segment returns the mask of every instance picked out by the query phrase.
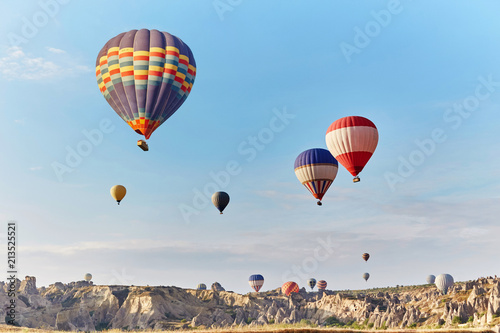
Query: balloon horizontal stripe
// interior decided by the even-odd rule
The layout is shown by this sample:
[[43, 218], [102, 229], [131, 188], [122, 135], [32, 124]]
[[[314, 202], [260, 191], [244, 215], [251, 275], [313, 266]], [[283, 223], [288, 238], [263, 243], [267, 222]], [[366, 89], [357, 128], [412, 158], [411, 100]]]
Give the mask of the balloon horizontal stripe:
[[375, 124], [373, 122], [366, 118], [358, 116], [352, 116], [348, 117], [345, 117], [340, 119], [336, 121], [331, 124], [327, 131], [327, 133], [341, 128], [357, 126], [364, 126], [369, 127], [376, 128]]

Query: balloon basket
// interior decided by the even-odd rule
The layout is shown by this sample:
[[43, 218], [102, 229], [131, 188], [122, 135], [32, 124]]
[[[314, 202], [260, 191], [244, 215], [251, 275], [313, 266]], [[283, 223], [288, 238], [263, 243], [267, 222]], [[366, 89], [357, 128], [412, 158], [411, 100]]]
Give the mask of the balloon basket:
[[149, 149], [147, 142], [143, 140], [139, 140], [138, 139], [137, 144], [143, 151], [148, 151]]
[[317, 204], [318, 206], [322, 206], [322, 202], [320, 201], [318, 201]]
[[360, 181], [360, 180], [359, 176], [357, 176], [353, 178], [353, 183], [356, 183]]

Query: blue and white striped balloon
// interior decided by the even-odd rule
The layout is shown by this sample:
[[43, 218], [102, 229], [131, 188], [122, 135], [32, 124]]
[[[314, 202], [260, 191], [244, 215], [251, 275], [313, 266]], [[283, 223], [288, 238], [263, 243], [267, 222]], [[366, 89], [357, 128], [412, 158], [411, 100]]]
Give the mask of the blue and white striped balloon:
[[254, 274], [249, 277], [249, 283], [252, 288], [257, 292], [260, 290], [264, 283], [264, 278], [262, 275], [258, 274]]

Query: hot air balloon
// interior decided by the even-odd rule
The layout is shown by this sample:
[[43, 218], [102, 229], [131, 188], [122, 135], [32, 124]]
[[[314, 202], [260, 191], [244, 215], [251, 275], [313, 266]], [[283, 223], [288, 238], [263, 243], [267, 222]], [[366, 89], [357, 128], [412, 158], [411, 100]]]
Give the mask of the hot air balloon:
[[264, 278], [263, 276], [259, 274], [254, 274], [256, 275], [251, 275], [249, 278], [249, 283], [252, 289], [253, 288], [258, 293], [264, 283]]
[[449, 288], [454, 285], [454, 280], [452, 276], [448, 274], [441, 274], [436, 277], [435, 282], [436, 287], [444, 294], [447, 294], [448, 288]]
[[305, 150], [296, 158], [294, 166], [296, 176], [299, 180], [312, 194], [318, 200], [317, 204], [322, 205], [321, 201], [326, 192], [336, 177], [338, 170], [338, 163], [328, 150], [319, 148]]
[[369, 279], [370, 275], [369, 273], [364, 273], [362, 277], [364, 277], [362, 278], [366, 280], [364, 281], [367, 281]]
[[357, 182], [360, 180], [358, 175], [363, 169], [375, 150], [378, 142], [378, 132], [376, 126], [369, 120], [363, 117], [355, 116], [350, 116], [339, 119], [332, 123], [326, 133], [326, 143], [328, 148], [331, 153], [354, 177], [353, 182]]
[[324, 280], [319, 280], [317, 286], [318, 286], [318, 290], [325, 290], [327, 286], [327, 282]]
[[299, 291], [299, 287], [297, 283], [290, 281], [285, 283], [284, 283], [281, 288], [282, 292], [287, 296], [288, 296], [292, 293], [298, 293]]
[[190, 49], [181, 39], [168, 33], [155, 30], [140, 29], [124, 32], [109, 40], [99, 52], [96, 62], [96, 77], [99, 88], [108, 103], [114, 110], [134, 131], [148, 139], [154, 131], [174, 113], [184, 102], [190, 93], [196, 76], [196, 64]]
[[228, 204], [230, 200], [230, 199], [229, 195], [225, 192], [220, 191], [213, 194], [212, 198], [212, 202], [216, 208], [220, 211], [220, 214], [223, 214], [223, 211]]
[[316, 279], [312, 278], [311, 277], [308, 281], [308, 283], [311, 289], [313, 290], [316, 284]]
[[371, 256], [367, 253], [363, 253], [362, 257], [366, 262], [370, 257]]
[[92, 275], [90, 273], [86, 273], [84, 277], [85, 281], [89, 282], [92, 278]]
[[427, 283], [430, 284], [434, 284], [435, 282], [436, 277], [433, 275], [428, 275], [426, 279]]
[[111, 196], [117, 201], [118, 205], [120, 204], [121, 200], [125, 197], [126, 193], [126, 189], [124, 186], [120, 185], [114, 185], [110, 190]]
[[198, 284], [196, 289], [199, 290], [206, 290], [207, 288], [205, 284], [201, 283], [199, 284]]

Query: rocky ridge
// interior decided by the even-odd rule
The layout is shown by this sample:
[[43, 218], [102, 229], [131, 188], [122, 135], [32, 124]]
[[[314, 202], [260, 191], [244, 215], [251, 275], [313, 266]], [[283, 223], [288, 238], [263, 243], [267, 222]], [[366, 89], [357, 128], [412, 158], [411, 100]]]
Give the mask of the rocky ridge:
[[[308, 292], [303, 288], [300, 292], [289, 297], [282, 294], [280, 289], [265, 292], [242, 295], [227, 291], [218, 283], [213, 284], [211, 290], [196, 290], [171, 287], [97, 286], [85, 281], [72, 282], [68, 284], [57, 282], [46, 288], [36, 288], [36, 277], [27, 276], [23, 281], [16, 280], [16, 321], [20, 326], [73, 331], [91, 331], [115, 328], [122, 329], [174, 329], [194, 327], [212, 328], [254, 326], [270, 324], [291, 324], [300, 322], [320, 326], [348, 326], [356, 329], [401, 328], [473, 327], [489, 329], [500, 332], [500, 279], [494, 278], [457, 283], [450, 289], [447, 295], [442, 295], [431, 285], [408, 287], [390, 288], [385, 291], [343, 292], [326, 291]], [[0, 309], [6, 319], [9, 301], [7, 284], [0, 282], [0, 304], [5, 304]]]

